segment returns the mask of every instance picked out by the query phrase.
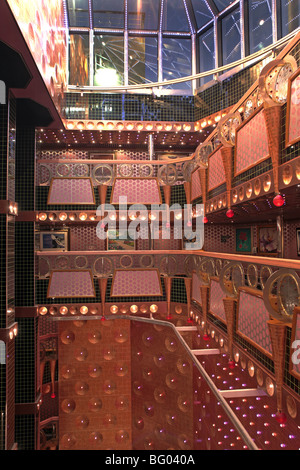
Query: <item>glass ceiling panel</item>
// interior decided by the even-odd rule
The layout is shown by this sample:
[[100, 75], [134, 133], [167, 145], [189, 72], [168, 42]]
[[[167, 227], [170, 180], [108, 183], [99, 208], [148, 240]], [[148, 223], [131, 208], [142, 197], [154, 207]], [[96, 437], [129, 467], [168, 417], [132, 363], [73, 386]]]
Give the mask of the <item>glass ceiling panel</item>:
[[219, 11], [221, 11], [228, 7], [231, 4], [236, 0], [213, 0]]
[[190, 32], [190, 29], [186, 12], [185, 7], [182, 0], [165, 0], [164, 3], [163, 18], [163, 22], [162, 27], [163, 31]]
[[67, 3], [69, 15], [69, 26], [72, 27], [89, 27], [90, 23], [89, 18], [89, 7], [88, 0], [67, 0]]
[[159, 22], [160, 0], [128, 0], [128, 29], [147, 30], [157, 30]]
[[213, 14], [209, 8], [205, 0], [192, 0], [192, 3], [196, 20], [197, 24], [197, 27], [200, 28], [206, 24], [214, 18]]
[[288, 34], [300, 26], [300, 4], [299, 0], [281, 0], [281, 5], [282, 27], [282, 37]]
[[[163, 80], [170, 80], [185, 77], [191, 75], [192, 70], [191, 61], [191, 39], [173, 38], [163, 38], [162, 52], [163, 64]], [[191, 82], [182, 82], [184, 83], [172, 84], [168, 88], [183, 90], [186, 92], [191, 92]]]
[[149, 37], [129, 37], [128, 46], [128, 79], [129, 85], [133, 85], [143, 83], [156, 82], [158, 79], [158, 63], [157, 59], [158, 53], [158, 42], [157, 38]]
[[254, 53], [262, 49], [272, 43], [272, 0], [250, 0], [249, 5], [249, 26], [250, 50], [250, 54]]
[[124, 28], [125, 21], [124, 18], [124, 0], [93, 0], [93, 24], [95, 28], [115, 28], [120, 29]]
[[71, 85], [81, 86], [85, 86], [89, 85], [89, 34], [80, 34], [76, 33], [70, 35], [69, 51], [69, 81]]
[[[214, 31], [212, 27], [211, 29], [199, 36], [199, 54], [200, 72], [204, 72], [215, 69], [215, 52], [214, 35]], [[200, 78], [200, 85], [202, 85], [214, 78], [210, 75], [210, 76]]]
[[240, 59], [241, 57], [241, 38], [240, 15], [240, 10], [236, 9], [222, 20], [222, 31], [223, 61], [223, 65], [227, 65]]
[[110, 35], [106, 35], [96, 35], [94, 39], [94, 85], [107, 87], [112, 86], [118, 86], [123, 84], [124, 80], [124, 41], [123, 36]]

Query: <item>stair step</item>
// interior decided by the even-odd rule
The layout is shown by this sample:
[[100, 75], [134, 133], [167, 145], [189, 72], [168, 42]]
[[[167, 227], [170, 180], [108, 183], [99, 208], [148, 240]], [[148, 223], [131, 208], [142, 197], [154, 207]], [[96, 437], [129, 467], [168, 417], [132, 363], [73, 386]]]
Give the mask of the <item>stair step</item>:
[[190, 351], [196, 356], [201, 355], [209, 355], [220, 354], [220, 350], [218, 349], [195, 349]]
[[267, 396], [267, 394], [264, 390], [256, 388], [252, 388], [254, 389], [245, 389], [225, 390], [219, 390], [219, 393], [225, 398], [241, 398], [255, 396]]
[[196, 326], [180, 326], [176, 327], [176, 330], [180, 332], [181, 331], [198, 331], [198, 327]]

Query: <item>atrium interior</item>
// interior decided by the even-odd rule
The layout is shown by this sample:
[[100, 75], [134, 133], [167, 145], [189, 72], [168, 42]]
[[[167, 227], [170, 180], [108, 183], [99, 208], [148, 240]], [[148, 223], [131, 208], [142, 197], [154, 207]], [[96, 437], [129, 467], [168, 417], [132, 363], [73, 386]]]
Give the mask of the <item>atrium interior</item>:
[[120, 451], [163, 451], [192, 452], [202, 450], [300, 450], [300, 3], [293, 0], [1, 0], [0, 9], [0, 137], [0, 450], [87, 450]]

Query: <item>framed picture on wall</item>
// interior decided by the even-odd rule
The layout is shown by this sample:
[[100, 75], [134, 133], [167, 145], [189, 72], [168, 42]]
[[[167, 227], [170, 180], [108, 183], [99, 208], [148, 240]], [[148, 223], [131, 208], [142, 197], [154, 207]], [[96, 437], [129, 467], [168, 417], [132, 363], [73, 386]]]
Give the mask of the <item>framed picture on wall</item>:
[[258, 226], [257, 231], [258, 255], [277, 256], [278, 252], [278, 238], [277, 229], [276, 225], [265, 225], [263, 226]]
[[135, 250], [136, 248], [136, 240], [132, 239], [128, 236], [127, 232], [126, 230], [124, 235], [121, 230], [109, 229], [107, 232], [107, 250], [122, 251], [126, 251]]
[[297, 228], [296, 230], [296, 234], [297, 250], [297, 255], [300, 256], [300, 228]]
[[250, 254], [252, 251], [252, 231], [251, 227], [243, 227], [239, 228], [236, 228], [235, 233], [235, 249], [236, 253], [241, 253]]
[[57, 231], [53, 230], [54, 231], [44, 231], [40, 232], [40, 251], [68, 251], [68, 230]]

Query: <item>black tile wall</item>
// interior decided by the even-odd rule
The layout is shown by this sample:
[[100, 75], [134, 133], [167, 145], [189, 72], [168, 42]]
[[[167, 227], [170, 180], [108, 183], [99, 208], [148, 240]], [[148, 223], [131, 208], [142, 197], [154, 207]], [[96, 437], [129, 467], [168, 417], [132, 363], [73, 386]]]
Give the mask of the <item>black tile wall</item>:
[[19, 307], [35, 306], [34, 289], [34, 273], [35, 275], [34, 266], [34, 222], [15, 222], [15, 238], [16, 242], [15, 249], [15, 305]]
[[171, 302], [186, 303], [187, 303], [187, 299], [185, 283], [184, 278], [173, 278], [172, 281], [171, 298]]
[[7, 157], [8, 151], [7, 153], [8, 143], [8, 104], [0, 104], [0, 200], [7, 200]]
[[35, 132], [34, 128], [28, 127], [18, 127], [17, 133], [16, 152], [16, 200], [19, 206], [19, 211], [34, 211], [34, 199], [35, 177]]
[[170, 96], [154, 97], [150, 95], [109, 94], [91, 94], [82, 96], [76, 93], [65, 94], [65, 104], [63, 108], [63, 117], [67, 119], [115, 120], [153, 121], [190, 122], [194, 122], [194, 98], [191, 96]]
[[7, 308], [6, 293], [6, 282], [7, 278], [6, 265], [6, 240], [7, 236], [6, 232], [7, 230], [6, 226], [7, 224], [6, 219], [6, 215], [0, 213], [0, 328], [6, 328], [6, 312]]
[[15, 344], [16, 350], [16, 356], [15, 360], [16, 364], [16, 371], [15, 376], [16, 390], [15, 399], [16, 403], [34, 403], [36, 398], [36, 356], [37, 352], [36, 348], [37, 322], [37, 318], [18, 318], [18, 333]]

